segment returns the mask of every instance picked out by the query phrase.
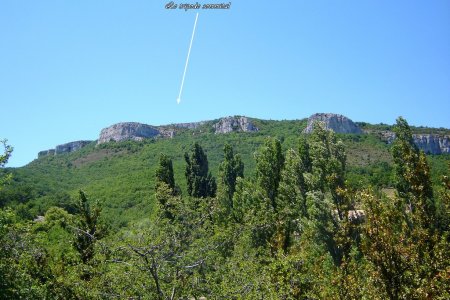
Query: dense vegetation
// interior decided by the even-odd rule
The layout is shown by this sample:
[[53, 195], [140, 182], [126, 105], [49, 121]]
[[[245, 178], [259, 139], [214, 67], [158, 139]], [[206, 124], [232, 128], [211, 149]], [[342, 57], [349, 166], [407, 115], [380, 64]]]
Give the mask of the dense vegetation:
[[[185, 299], [205, 297], [211, 299], [447, 299], [450, 295], [450, 188], [448, 155], [426, 156], [413, 144], [411, 127], [400, 117], [394, 129], [398, 139], [389, 147], [372, 135], [337, 135], [318, 124], [310, 136], [299, 135], [305, 121], [259, 121], [259, 133], [218, 135], [203, 130], [186, 131], [171, 139], [89, 145], [74, 154], [40, 158], [22, 169], [1, 169], [0, 212], [0, 298], [9, 299]], [[4, 141], [4, 153], [0, 158], [0, 167], [4, 166], [13, 150]]]

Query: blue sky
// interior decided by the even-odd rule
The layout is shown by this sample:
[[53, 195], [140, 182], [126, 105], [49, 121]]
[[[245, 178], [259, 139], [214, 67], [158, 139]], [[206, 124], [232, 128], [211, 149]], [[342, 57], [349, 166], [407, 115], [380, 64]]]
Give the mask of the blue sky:
[[[97, 139], [101, 129], [118, 122], [133, 121], [155, 125], [212, 119], [235, 114], [267, 119], [301, 119], [317, 112], [333, 112], [343, 114], [356, 121], [394, 124], [396, 116], [403, 115], [410, 124], [450, 128], [450, 1], [266, 1], [234, 0], [230, 10], [200, 11], [180, 106], [176, 104], [196, 11], [166, 10], [163, 6], [169, 1], [116, 1], [112, 0], [96, 1], [37, 1], [1, 0], [0, 5], [0, 138], [7, 138], [15, 150], [8, 166], [21, 166], [35, 159], [38, 152], [66, 142], [83, 139]], [[197, 1], [201, 3], [216, 3], [220, 1]]]

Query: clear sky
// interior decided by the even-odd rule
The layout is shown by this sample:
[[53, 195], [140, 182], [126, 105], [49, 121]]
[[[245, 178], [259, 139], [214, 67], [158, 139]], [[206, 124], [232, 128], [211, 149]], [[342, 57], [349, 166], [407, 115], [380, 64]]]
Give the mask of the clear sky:
[[[150, 0], [140, 1], [107, 0], [47, 1], [1, 0], [0, 8], [0, 138], [7, 138], [15, 150], [8, 166], [21, 166], [35, 159], [38, 151], [53, 148], [58, 144], [83, 139], [97, 139], [101, 129], [118, 122], [133, 121], [154, 125], [205, 120], [231, 115], [240, 115], [268, 119], [302, 119], [316, 112], [331, 112], [343, 114], [355, 121], [394, 123], [397, 116], [402, 115], [413, 125], [450, 128], [450, 0], [392, 1], [388, 0], [306, 1], [269, 1], [233, 0], [229, 10], [199, 10], [198, 22], [180, 106], [176, 103], [195, 17], [197, 11], [167, 10], [163, 7], [170, 1]], [[213, 0], [198, 3], [221, 3]]]

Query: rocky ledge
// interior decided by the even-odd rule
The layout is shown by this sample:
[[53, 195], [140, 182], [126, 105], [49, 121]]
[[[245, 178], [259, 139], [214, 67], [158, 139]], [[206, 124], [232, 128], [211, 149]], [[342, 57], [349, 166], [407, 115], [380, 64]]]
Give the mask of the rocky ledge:
[[213, 125], [216, 134], [223, 134], [233, 132], [252, 132], [260, 130], [246, 117], [241, 116], [230, 116], [219, 119], [219, 121]]
[[[179, 129], [184, 129], [195, 130], [201, 128], [210, 128], [217, 134], [224, 134], [232, 132], [254, 132], [260, 130], [254, 124], [251, 119], [244, 116], [230, 116], [213, 121], [205, 121], [189, 123], [183, 123], [160, 126], [154, 126], [133, 122], [118, 123], [106, 128], [102, 129], [97, 144], [100, 144], [112, 141], [119, 141], [130, 140], [139, 141], [149, 138], [173, 138]], [[352, 134], [363, 134], [364, 132], [351, 120], [343, 115], [328, 113], [318, 113], [309, 117], [307, 126], [304, 132], [310, 134], [313, 130], [313, 124], [318, 121], [323, 122], [326, 128], [337, 133]], [[445, 136], [433, 134], [413, 134], [414, 140], [420, 149], [427, 153], [432, 154], [450, 153], [450, 136]], [[76, 141], [56, 146], [57, 148], [38, 152], [38, 157], [74, 152], [84, 147], [93, 141]], [[395, 134], [390, 131], [382, 131], [377, 133], [383, 141], [391, 143], [395, 138]]]
[[450, 136], [443, 136], [432, 134], [414, 134], [413, 137], [414, 141], [419, 148], [428, 154], [435, 154], [450, 153]]
[[55, 149], [48, 149], [50, 150], [45, 150], [38, 152], [38, 158], [42, 157], [47, 156], [55, 155]]
[[56, 146], [55, 151], [55, 153], [56, 155], [64, 153], [68, 153], [76, 151], [84, 147], [93, 141], [87, 140], [80, 140], [82, 141], [77, 141], [71, 142], [64, 144]]
[[98, 140], [98, 144], [100, 144], [112, 141], [118, 141], [129, 140], [140, 141], [146, 138], [152, 138], [158, 136], [161, 132], [155, 127], [150, 125], [133, 122], [127, 122], [123, 123], [118, 123], [106, 128], [102, 129]]
[[[318, 121], [324, 123], [326, 128], [332, 130], [337, 133], [354, 134], [363, 134], [364, 132], [351, 120], [344, 116], [338, 114], [324, 113], [318, 113], [313, 115], [308, 119], [308, 123], [304, 133], [311, 133], [313, 130], [313, 124]], [[416, 145], [427, 154], [435, 154], [450, 153], [450, 136], [445, 136], [434, 134], [413, 134], [413, 138]], [[391, 131], [381, 131], [377, 133], [382, 140], [389, 144], [395, 140], [395, 134]]]
[[339, 114], [325, 113], [316, 113], [309, 117], [306, 129], [305, 128], [304, 133], [311, 133], [313, 130], [313, 126], [315, 122], [323, 122], [326, 128], [333, 131], [337, 133], [352, 134], [362, 134], [363, 132], [353, 121], [348, 118], [344, 116]]
[[84, 147], [92, 142], [93, 141], [87, 140], [81, 140], [79, 141], [75, 141], [59, 145], [57, 145], [55, 149], [51, 149], [38, 152], [38, 158], [40, 157], [53, 155], [57, 155], [65, 153], [70, 153], [78, 150]]
[[217, 122], [211, 121], [205, 121], [189, 123], [182, 123], [159, 126], [153, 126], [134, 122], [118, 123], [106, 128], [102, 129], [97, 143], [100, 144], [112, 141], [118, 141], [129, 140], [140, 141], [147, 138], [154, 138], [158, 137], [167, 138], [173, 138], [179, 128], [185, 129], [194, 130], [204, 126], [212, 126], [215, 133], [218, 134], [223, 134], [231, 132], [250, 132], [259, 130], [250, 120], [249, 118], [241, 116], [220, 118]]
[[[430, 134], [413, 134], [413, 138], [414, 142], [418, 147], [421, 150], [428, 154], [435, 154], [450, 153], [450, 136], [446, 135]], [[382, 131], [378, 133], [379, 137], [384, 141], [389, 144], [390, 144], [395, 140], [396, 136], [394, 132], [390, 131]]]

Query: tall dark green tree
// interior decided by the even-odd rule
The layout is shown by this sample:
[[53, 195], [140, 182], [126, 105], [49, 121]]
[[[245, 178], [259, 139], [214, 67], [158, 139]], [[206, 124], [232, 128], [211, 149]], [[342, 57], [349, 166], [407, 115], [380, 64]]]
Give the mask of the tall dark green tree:
[[338, 192], [344, 188], [346, 159], [345, 149], [342, 141], [338, 141], [334, 132], [326, 129], [322, 123], [317, 122], [311, 135], [311, 139], [309, 152], [311, 156], [311, 169], [312, 175], [310, 183], [312, 190], [320, 191], [326, 193], [330, 193], [334, 204], [340, 219], [343, 219], [345, 210], [343, 197]]
[[158, 167], [157, 168], [155, 173], [156, 179], [156, 184], [155, 188], [157, 189], [159, 185], [159, 184], [164, 183], [168, 185], [168, 187], [175, 191], [175, 182], [173, 168], [172, 160], [166, 155], [162, 153], [161, 152], [159, 159]]
[[306, 198], [307, 188], [304, 177], [303, 176], [306, 171], [305, 166], [298, 153], [294, 149], [289, 149], [286, 153], [285, 165], [281, 173], [281, 182], [280, 180], [278, 195], [276, 199], [277, 207], [278, 238], [279, 246], [283, 248], [285, 252], [290, 244], [291, 237], [295, 229], [294, 222], [300, 218], [307, 216]]
[[160, 206], [160, 212], [162, 215], [170, 220], [174, 220], [175, 216], [175, 212], [176, 206], [181, 200], [178, 196], [182, 194], [178, 186], [175, 185], [175, 181], [174, 176], [172, 160], [164, 154], [160, 154], [159, 163], [155, 173], [156, 180], [155, 191], [155, 196]]
[[284, 234], [280, 234], [280, 238], [284, 236], [283, 249], [287, 249], [291, 236], [296, 229], [298, 234], [298, 220], [308, 216], [307, 202], [306, 201], [309, 187], [305, 178], [305, 174], [310, 174], [312, 166], [309, 150], [309, 145], [305, 137], [300, 137], [298, 152], [291, 148], [286, 152], [284, 166], [281, 172], [281, 179], [279, 187], [278, 196], [276, 200], [278, 209], [278, 219], [283, 228]]
[[299, 157], [301, 161], [304, 172], [311, 172], [312, 165], [311, 161], [310, 152], [310, 146], [305, 136], [301, 136], [299, 139], [298, 151]]
[[314, 126], [313, 132], [310, 137], [309, 150], [311, 161], [311, 173], [305, 173], [304, 176], [308, 186], [308, 190], [306, 202], [308, 219], [304, 227], [310, 227], [306, 229], [313, 233], [315, 239], [313, 242], [320, 246], [325, 248], [332, 257], [335, 265], [339, 266], [342, 263], [344, 256], [348, 254], [351, 248], [349, 236], [351, 234], [348, 219], [348, 212], [352, 209], [350, 199], [347, 195], [345, 184], [345, 171], [346, 157], [343, 143], [337, 139], [334, 132], [326, 129], [323, 123], [317, 122]]
[[200, 145], [195, 142], [190, 153], [185, 152], [185, 158], [186, 164], [185, 175], [187, 182], [188, 195], [198, 198], [214, 197], [216, 193], [217, 187], [215, 179], [209, 171], [208, 166], [208, 161], [207, 156]]
[[76, 239], [74, 241], [74, 245], [80, 254], [82, 260], [85, 264], [91, 261], [94, 256], [95, 252], [94, 246], [99, 239], [103, 237], [105, 233], [104, 229], [101, 225], [99, 220], [101, 211], [101, 206], [97, 203], [92, 209], [88, 199], [84, 192], [80, 190], [79, 195], [78, 209], [79, 211], [77, 223], [75, 230]]
[[264, 143], [259, 149], [255, 156], [256, 160], [256, 177], [254, 181], [248, 181], [238, 180], [238, 184], [233, 201], [236, 206], [237, 210], [234, 215], [240, 219], [241, 216], [250, 234], [253, 246], [265, 248], [268, 245], [272, 245], [271, 250], [277, 251], [277, 246], [272, 242], [277, 229], [276, 219], [277, 211], [277, 204], [276, 200], [284, 161], [284, 157], [281, 150], [281, 144], [279, 140], [272, 138], [267, 138]]
[[286, 153], [286, 158], [283, 169], [281, 173], [281, 180], [279, 189], [278, 206], [285, 207], [291, 206], [296, 211], [296, 215], [304, 217], [307, 215], [306, 198], [306, 194], [310, 190], [303, 174], [311, 173], [311, 163], [309, 155], [309, 146], [306, 141], [302, 141], [299, 148], [299, 153], [292, 149], [289, 149]]
[[233, 205], [233, 196], [235, 192], [236, 188], [236, 181], [238, 177], [243, 178], [244, 174], [244, 165], [239, 155], [233, 153], [233, 148], [229, 144], [225, 144], [224, 149], [224, 159], [221, 163], [219, 167], [219, 198], [222, 209], [226, 215], [230, 215]]
[[281, 172], [284, 162], [284, 156], [282, 152], [280, 140], [273, 138], [268, 138], [258, 152], [256, 156], [256, 176], [258, 185], [264, 192], [266, 196], [270, 199], [273, 209], [277, 210], [275, 198], [276, 198], [281, 177]]

